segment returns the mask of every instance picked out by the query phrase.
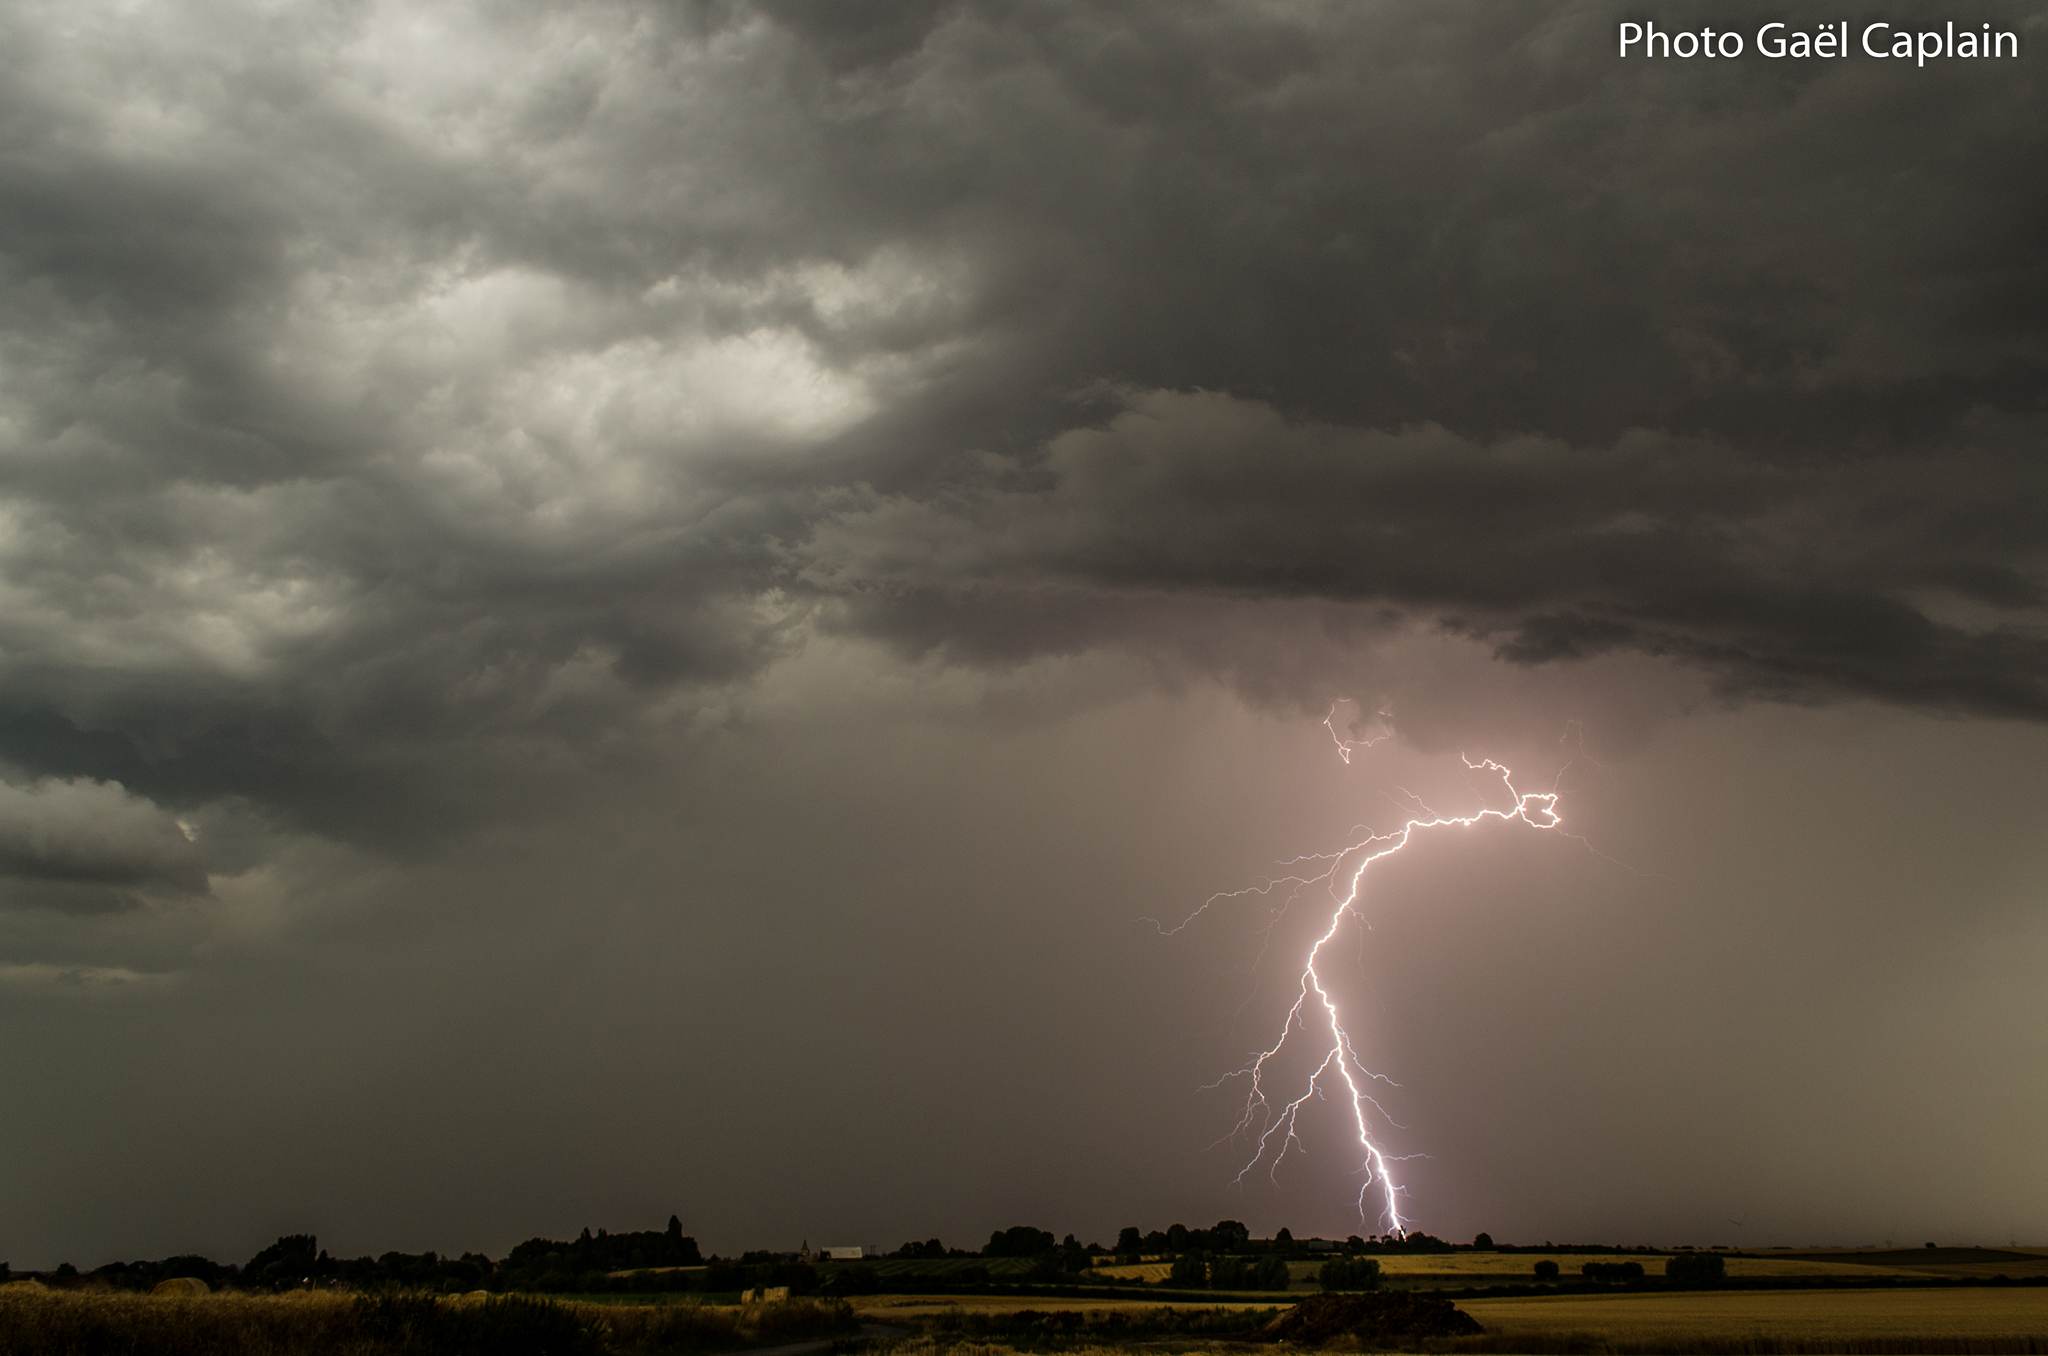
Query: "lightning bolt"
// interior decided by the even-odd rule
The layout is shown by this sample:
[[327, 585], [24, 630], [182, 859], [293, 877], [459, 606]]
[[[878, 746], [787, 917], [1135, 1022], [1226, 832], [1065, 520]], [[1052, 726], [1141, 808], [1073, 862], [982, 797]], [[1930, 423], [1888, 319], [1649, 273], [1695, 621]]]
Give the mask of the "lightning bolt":
[[[1335, 851], [1305, 854], [1280, 864], [1303, 870], [1247, 889], [1214, 894], [1166, 935], [1183, 930], [1219, 901], [1272, 894], [1283, 886], [1292, 887], [1273, 920], [1312, 886], [1324, 886], [1333, 905], [1326, 925], [1308, 948], [1299, 972], [1297, 993], [1275, 1040], [1243, 1066], [1207, 1086], [1213, 1089], [1238, 1078], [1249, 1081], [1242, 1117], [1221, 1143], [1254, 1136], [1254, 1150], [1235, 1177], [1238, 1183], [1263, 1162], [1274, 1177], [1290, 1151], [1302, 1149], [1298, 1119], [1307, 1102], [1335, 1094], [1347, 1107], [1361, 1153], [1363, 1174], [1357, 1204], [1362, 1219], [1375, 1186], [1382, 1199], [1382, 1217], [1391, 1234], [1405, 1235], [1400, 1188], [1389, 1165], [1404, 1160], [1384, 1150], [1374, 1130], [1375, 1118], [1394, 1124], [1367, 1087], [1393, 1081], [1368, 1069], [1360, 1058], [1340, 1008], [1319, 967], [1325, 951], [1348, 918], [1359, 917], [1363, 884], [1372, 865], [1407, 848], [1420, 834], [1493, 822], [1515, 823], [1546, 832], [1562, 832], [1558, 790], [1520, 791], [1509, 768], [1491, 759], [1473, 760], [1460, 754], [1465, 769], [1498, 780], [1504, 800], [1468, 814], [1440, 814], [1404, 790], [1412, 809], [1400, 827], [1386, 834], [1371, 831]], [[1298, 1032], [1302, 1041], [1317, 1041], [1320, 1059], [1297, 1095], [1279, 1104], [1268, 1090], [1270, 1067]], [[1363, 740], [1345, 738], [1336, 731], [1334, 704], [1324, 722], [1347, 766], [1353, 752], [1392, 737], [1387, 712], [1381, 711], [1382, 732]]]

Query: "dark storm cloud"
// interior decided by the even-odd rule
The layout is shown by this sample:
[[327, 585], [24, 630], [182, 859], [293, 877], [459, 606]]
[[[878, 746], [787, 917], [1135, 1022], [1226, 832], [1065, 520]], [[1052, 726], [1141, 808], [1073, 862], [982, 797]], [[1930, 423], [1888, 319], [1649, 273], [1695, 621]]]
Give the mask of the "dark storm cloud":
[[[2043, 226], [2042, 30], [2024, 6], [1989, 0], [1974, 15], [2028, 27], [2028, 57], [1994, 65], [1617, 63], [1614, 3], [509, 3], [0, 3], [0, 1016], [0, 1164], [1, 1253], [20, 1265], [196, 1251], [242, 1257], [286, 1229], [346, 1251], [461, 1249], [681, 1213], [722, 1251], [831, 1236], [966, 1236], [1027, 1218], [1078, 1231], [1217, 1215], [1349, 1232], [1348, 1160], [1319, 1153], [1270, 1197], [1231, 1193], [1190, 1094], [1263, 1030], [1283, 945], [1250, 977], [1260, 917], [1223, 912], [1172, 942], [1131, 927], [1382, 813], [1381, 783], [1464, 804], [1461, 747], [1556, 770], [1564, 721], [1591, 733], [1565, 784], [1572, 820], [1617, 861], [1503, 836], [1395, 882], [1366, 951], [1416, 1148], [1464, 1144], [1413, 1167], [1431, 1225], [1536, 1237], [1698, 1232], [1763, 1200], [1784, 1243], [1927, 1226], [1987, 1238], [2039, 1214], [2035, 1090], [1983, 1072], [2044, 1065], [2031, 823], [2045, 726], [1966, 725], [1861, 705], [2038, 718], [2044, 705]], [[1398, 712], [1384, 762], [1342, 764], [1314, 723], [1337, 694]], [[1702, 687], [1816, 707], [1700, 708]], [[1718, 3], [1659, 22], [1737, 21]]]
[[1829, 466], [1755, 464], [1727, 445], [1636, 433], [1593, 451], [1542, 437], [1479, 443], [1434, 426], [1390, 434], [1284, 422], [1270, 407], [1212, 394], [1134, 395], [1122, 415], [1053, 440], [1039, 469], [1051, 483], [928, 502], [905, 494], [844, 511], [812, 540], [808, 560], [823, 586], [855, 598], [858, 623], [891, 627], [911, 646], [977, 646], [939, 597], [973, 590], [1004, 645], [1073, 645], [1072, 623], [1031, 593], [1122, 593], [1128, 612], [1161, 595], [1300, 597], [1408, 607], [1495, 642], [1503, 658], [1533, 664], [1631, 648], [1705, 665], [1731, 690], [1797, 698], [1861, 694], [1947, 709], [2036, 717], [2048, 712], [2048, 645], [2037, 630], [1939, 622], [1908, 600], [1940, 594], [2035, 620], [2033, 584], [2007, 563], [2029, 551], [2027, 534], [1957, 537], [1956, 519], [2000, 514], [2016, 485], [2031, 493], [2040, 479], [2013, 455], [1954, 455], [1928, 466], [1901, 455], [1865, 457], [1848, 474]]
[[1262, 598], [1354, 609], [1338, 630], [1419, 618], [1483, 638], [1517, 664], [1635, 649], [1705, 668], [1730, 691], [2043, 714], [2040, 191], [2013, 171], [2042, 152], [2035, 65], [1902, 74], [1875, 64], [1654, 66], [1611, 58], [1612, 6], [1379, 8], [1301, 3], [1227, 6], [808, 5], [284, 11], [254, 19], [204, 7], [120, 20], [20, 4], [2, 16], [8, 153], [0, 162], [0, 570], [0, 753], [30, 776], [113, 778], [169, 807], [248, 803], [279, 826], [400, 850], [487, 815], [559, 761], [635, 756], [646, 723], [717, 701], [824, 624], [987, 665], [1125, 644], [1191, 669], [1256, 669], [1213, 639], [1214, 609]]

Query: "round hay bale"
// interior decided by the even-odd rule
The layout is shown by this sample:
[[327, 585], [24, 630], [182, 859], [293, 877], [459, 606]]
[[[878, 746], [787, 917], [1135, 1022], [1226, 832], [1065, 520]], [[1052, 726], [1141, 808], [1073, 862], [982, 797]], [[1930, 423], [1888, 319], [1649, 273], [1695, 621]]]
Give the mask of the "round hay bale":
[[184, 1297], [204, 1296], [211, 1293], [211, 1288], [205, 1280], [195, 1277], [171, 1277], [160, 1281], [152, 1288], [151, 1294], [157, 1296]]

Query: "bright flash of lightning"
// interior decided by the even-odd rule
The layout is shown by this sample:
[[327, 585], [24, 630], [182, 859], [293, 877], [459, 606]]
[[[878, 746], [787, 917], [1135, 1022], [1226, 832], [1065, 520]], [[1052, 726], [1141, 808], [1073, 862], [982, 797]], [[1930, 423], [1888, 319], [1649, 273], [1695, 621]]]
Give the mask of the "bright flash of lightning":
[[[1376, 1137], [1373, 1117], [1392, 1121], [1367, 1090], [1367, 1084], [1392, 1082], [1364, 1067], [1345, 1021], [1318, 965], [1347, 918], [1357, 914], [1368, 869], [1432, 830], [1472, 827], [1489, 821], [1516, 822], [1542, 831], [1560, 831], [1559, 791], [1524, 792], [1515, 785], [1510, 769], [1491, 759], [1476, 761], [1460, 755], [1466, 768], [1498, 779], [1507, 801], [1463, 815], [1440, 814], [1410, 795], [1418, 812], [1390, 833], [1372, 833], [1333, 852], [1307, 854], [1288, 863], [1326, 863], [1319, 874], [1286, 876], [1249, 889], [1214, 895], [1170, 932], [1180, 931], [1218, 901], [1252, 894], [1269, 895], [1283, 885], [1293, 886], [1288, 905], [1310, 886], [1323, 885], [1334, 903], [1327, 923], [1308, 949], [1300, 969], [1298, 991], [1277, 1039], [1245, 1065], [1211, 1086], [1237, 1078], [1250, 1080], [1243, 1114], [1228, 1140], [1256, 1132], [1255, 1150], [1236, 1175], [1239, 1182], [1264, 1161], [1274, 1174], [1290, 1150], [1299, 1148], [1299, 1115], [1307, 1102], [1339, 1087], [1362, 1153], [1364, 1176], [1357, 1201], [1361, 1217], [1376, 1185], [1383, 1200], [1382, 1215], [1391, 1233], [1405, 1234], [1400, 1188], [1389, 1165], [1400, 1160], [1384, 1150]], [[1297, 1096], [1277, 1105], [1268, 1092], [1269, 1068], [1298, 1030], [1304, 1040], [1321, 1040], [1320, 1060]], [[1391, 736], [1391, 728], [1368, 740], [1345, 740], [1326, 716], [1325, 723], [1347, 765], [1352, 751]]]

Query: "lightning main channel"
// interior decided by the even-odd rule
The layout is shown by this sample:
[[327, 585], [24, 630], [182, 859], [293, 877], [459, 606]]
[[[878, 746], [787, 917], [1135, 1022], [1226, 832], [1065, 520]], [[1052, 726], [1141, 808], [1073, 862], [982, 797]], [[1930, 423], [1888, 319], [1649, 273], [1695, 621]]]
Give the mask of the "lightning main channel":
[[[1213, 895], [1170, 932], [1179, 932], [1218, 901], [1252, 895], [1268, 896], [1290, 885], [1283, 909], [1314, 885], [1324, 885], [1333, 904], [1328, 920], [1303, 957], [1297, 993], [1276, 1040], [1244, 1066], [1222, 1077], [1211, 1088], [1240, 1077], [1250, 1082], [1243, 1113], [1226, 1141], [1256, 1133], [1254, 1152], [1235, 1176], [1238, 1183], [1263, 1162], [1274, 1175], [1290, 1150], [1300, 1148], [1299, 1116], [1307, 1102], [1337, 1090], [1347, 1107], [1364, 1162], [1357, 1206], [1362, 1218], [1375, 1186], [1382, 1197], [1382, 1216], [1390, 1234], [1405, 1234], [1400, 1188], [1389, 1165], [1402, 1160], [1386, 1151], [1375, 1136], [1374, 1116], [1392, 1123], [1367, 1087], [1392, 1082], [1367, 1068], [1359, 1057], [1342, 1013], [1318, 965], [1347, 918], [1357, 914], [1366, 873], [1373, 864], [1403, 850], [1420, 834], [1442, 829], [1469, 828], [1491, 821], [1514, 822], [1545, 832], [1562, 830], [1558, 789], [1528, 793], [1517, 788], [1509, 768], [1492, 759], [1475, 760], [1459, 755], [1466, 769], [1498, 779], [1506, 801], [1463, 815], [1441, 814], [1415, 800], [1417, 812], [1392, 832], [1372, 833], [1332, 852], [1305, 854], [1282, 865], [1323, 864], [1320, 873], [1287, 875], [1250, 888]], [[1277, 1105], [1268, 1088], [1269, 1068], [1299, 1031], [1302, 1041], [1320, 1039], [1319, 1060], [1298, 1095]], [[1344, 740], [1325, 717], [1341, 756], [1348, 765], [1354, 749], [1370, 746], [1391, 734], [1390, 728], [1370, 740]]]

